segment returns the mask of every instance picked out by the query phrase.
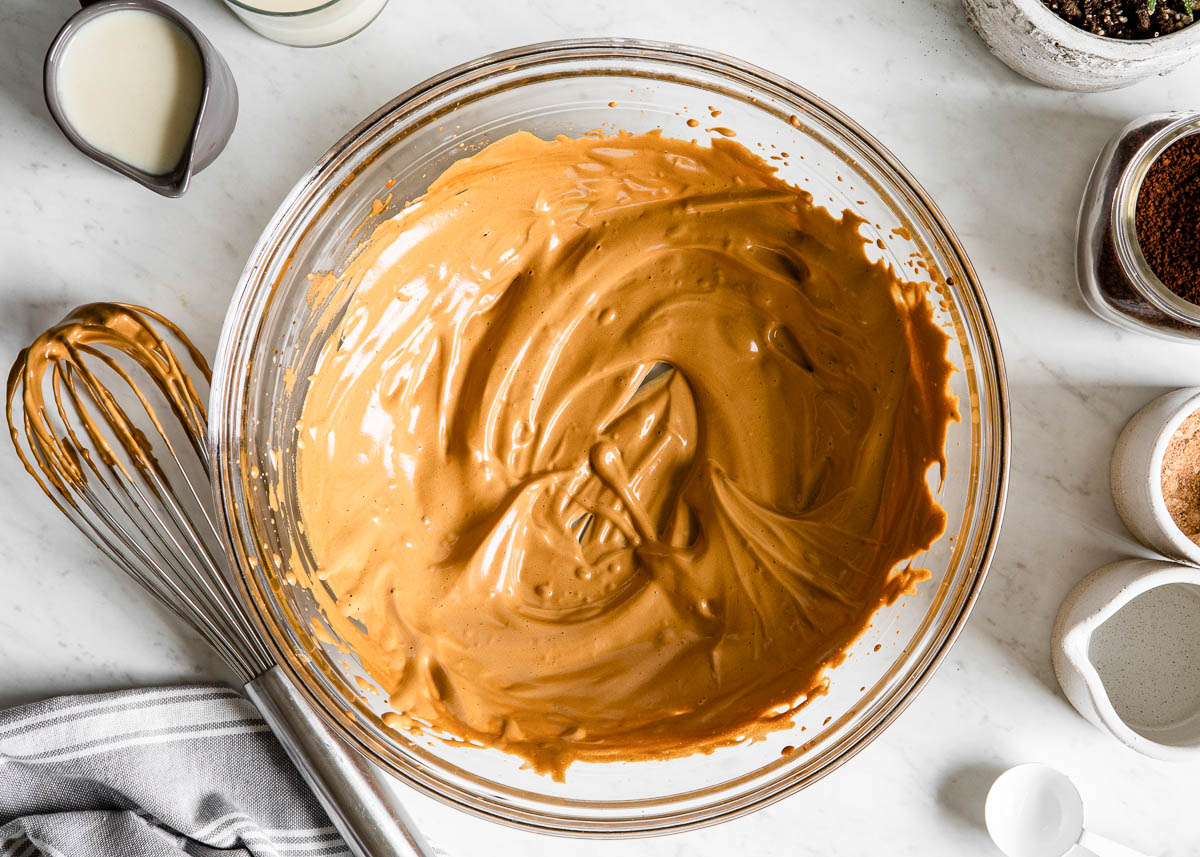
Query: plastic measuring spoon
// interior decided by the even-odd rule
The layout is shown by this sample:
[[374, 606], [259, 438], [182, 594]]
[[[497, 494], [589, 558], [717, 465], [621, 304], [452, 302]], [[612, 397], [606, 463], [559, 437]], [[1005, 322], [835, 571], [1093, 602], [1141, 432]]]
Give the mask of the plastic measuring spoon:
[[986, 826], [995, 844], [1009, 857], [1063, 857], [1077, 845], [1100, 857], [1150, 857], [1145, 854], [1085, 830], [1082, 798], [1068, 777], [1056, 769], [1040, 764], [1025, 764], [1010, 769], [997, 778], [989, 790], [985, 807]]

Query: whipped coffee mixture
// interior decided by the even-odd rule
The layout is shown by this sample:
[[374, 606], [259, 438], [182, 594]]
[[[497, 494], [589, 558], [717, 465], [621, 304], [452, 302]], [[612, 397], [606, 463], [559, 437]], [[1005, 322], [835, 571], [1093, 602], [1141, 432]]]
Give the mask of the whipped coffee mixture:
[[558, 777], [572, 761], [662, 758], [708, 750], [785, 726], [880, 606], [928, 575], [906, 563], [941, 535], [946, 522], [926, 474], [943, 460], [947, 424], [958, 416], [948, 385], [947, 337], [933, 322], [924, 284], [909, 284], [867, 257], [857, 217], [833, 218], [744, 147], [724, 138], [706, 146], [651, 134], [544, 141], [519, 132], [450, 167], [422, 197], [379, 226], [344, 273], [354, 294], [309, 383], [299, 429], [298, 494], [310, 548], [332, 594], [328, 617], [390, 697], [396, 728], [429, 728], [514, 753]]

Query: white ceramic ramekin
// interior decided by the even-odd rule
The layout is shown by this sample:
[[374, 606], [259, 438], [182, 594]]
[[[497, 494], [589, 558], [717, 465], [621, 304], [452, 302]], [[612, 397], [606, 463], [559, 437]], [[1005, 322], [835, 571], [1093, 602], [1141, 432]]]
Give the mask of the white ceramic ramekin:
[[1117, 511], [1132, 534], [1145, 545], [1169, 557], [1200, 566], [1200, 547], [1183, 534], [1169, 513], [1162, 491], [1162, 469], [1164, 453], [1169, 442], [1184, 419], [1200, 407], [1200, 386], [1173, 391], [1150, 402], [1131, 418], [1119, 436], [1113, 451], [1110, 469], [1111, 488]]
[[1097, 36], [1066, 21], [1047, 8], [1041, 0], [962, 0], [967, 18], [995, 56], [1026, 77], [1049, 87], [1081, 91], [1102, 91], [1126, 86], [1153, 75], [1167, 72], [1197, 55], [1200, 44], [1200, 23], [1190, 25], [1173, 33], [1153, 39], [1126, 40]]
[[[1151, 757], [1175, 762], [1200, 760], [1200, 710], [1169, 729], [1170, 744], [1154, 741], [1137, 731], [1124, 721], [1113, 706], [1100, 674], [1090, 657], [1091, 641], [1098, 628], [1137, 597], [1157, 587], [1172, 584], [1200, 585], [1200, 570], [1160, 560], [1133, 559], [1120, 561], [1098, 569], [1078, 584], [1063, 602], [1054, 626], [1052, 652], [1054, 668], [1060, 684], [1069, 701], [1088, 720], [1101, 729], [1110, 733], [1132, 749]], [[1172, 652], [1169, 657], [1200, 657], [1200, 652]], [[1156, 630], [1151, 623], [1143, 633], [1154, 634]]]

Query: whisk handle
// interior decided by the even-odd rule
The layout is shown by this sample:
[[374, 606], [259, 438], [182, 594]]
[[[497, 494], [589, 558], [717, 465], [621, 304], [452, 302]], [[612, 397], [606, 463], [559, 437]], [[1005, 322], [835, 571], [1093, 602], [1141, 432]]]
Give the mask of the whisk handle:
[[246, 685], [246, 691], [356, 857], [435, 857], [435, 853], [419, 834], [416, 827], [386, 781], [386, 776], [327, 726], [280, 668], [275, 667]]

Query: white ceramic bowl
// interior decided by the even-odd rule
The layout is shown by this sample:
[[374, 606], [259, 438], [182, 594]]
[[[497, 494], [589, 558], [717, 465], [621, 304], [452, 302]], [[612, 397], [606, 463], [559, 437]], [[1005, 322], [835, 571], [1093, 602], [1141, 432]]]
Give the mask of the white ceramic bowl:
[[1150, 402], [1131, 418], [1119, 436], [1113, 451], [1110, 469], [1111, 488], [1117, 511], [1132, 534], [1145, 545], [1173, 559], [1200, 566], [1200, 547], [1186, 536], [1171, 517], [1162, 493], [1161, 476], [1164, 453], [1169, 442], [1184, 419], [1200, 407], [1200, 386], [1173, 391]]
[[994, 54], [1014, 70], [1034, 81], [1053, 88], [1083, 91], [1100, 91], [1124, 87], [1153, 75], [1166, 73], [1195, 56], [1200, 45], [1200, 22], [1156, 39], [1125, 40], [1096, 36], [1060, 18], [1039, 0], [962, 0], [968, 20]]
[[[1159, 723], [1153, 729], [1137, 728], [1125, 721], [1117, 711], [1092, 656], [1092, 642], [1099, 628], [1133, 600], [1155, 588], [1172, 584], [1187, 584], [1200, 588], [1200, 569], [1159, 560], [1134, 559], [1120, 561], [1098, 569], [1079, 583], [1062, 603], [1053, 632], [1052, 658], [1058, 680], [1069, 701], [1086, 719], [1140, 753], [1155, 758], [1175, 762], [1200, 760], [1200, 707], [1181, 716], [1173, 715], [1168, 723]], [[1174, 650], [1164, 646], [1157, 656], [1168, 660], [1155, 666], [1157, 672], [1175, 669], [1182, 663], [1200, 658], [1200, 651]], [[1171, 622], [1172, 618], [1165, 613], [1160, 617], [1152, 616], [1138, 627], [1137, 634], [1177, 637], [1178, 628], [1165, 628], [1161, 623]]]

